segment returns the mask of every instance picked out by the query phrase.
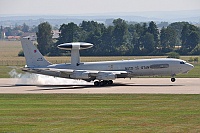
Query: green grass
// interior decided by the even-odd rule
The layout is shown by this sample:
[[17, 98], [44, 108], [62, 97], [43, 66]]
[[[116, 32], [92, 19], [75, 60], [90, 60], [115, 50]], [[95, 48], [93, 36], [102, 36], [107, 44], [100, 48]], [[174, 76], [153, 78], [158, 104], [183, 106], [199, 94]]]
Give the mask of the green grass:
[[200, 132], [200, 95], [105, 95], [61, 94], [0, 94], [0, 132], [73, 132], [147, 132]]
[[10, 77], [8, 73], [12, 70], [12, 68], [5, 66], [0, 66], [0, 78], [9, 78]]

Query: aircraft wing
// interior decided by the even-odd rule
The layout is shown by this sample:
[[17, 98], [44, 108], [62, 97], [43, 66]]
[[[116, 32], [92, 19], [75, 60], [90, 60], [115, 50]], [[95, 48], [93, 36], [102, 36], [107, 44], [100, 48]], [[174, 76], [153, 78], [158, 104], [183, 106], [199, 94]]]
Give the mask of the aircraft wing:
[[126, 71], [106, 71], [88, 70], [82, 70], [64, 69], [46, 68], [24, 68], [21, 70], [34, 73], [47, 75], [52, 76], [67, 78], [78, 79], [89, 80], [93, 80], [97, 79], [98, 80], [113, 80], [120, 77], [121, 78], [126, 78], [129, 73]]
[[119, 77], [127, 77], [128, 73], [127, 71], [105, 71], [89, 70], [81, 70], [65, 69], [59, 69], [49, 68], [48, 72], [49, 71], [59, 72], [61, 77], [66, 76], [69, 78], [78, 79], [88, 79], [95, 80], [93, 79], [104, 80], [113, 80]]

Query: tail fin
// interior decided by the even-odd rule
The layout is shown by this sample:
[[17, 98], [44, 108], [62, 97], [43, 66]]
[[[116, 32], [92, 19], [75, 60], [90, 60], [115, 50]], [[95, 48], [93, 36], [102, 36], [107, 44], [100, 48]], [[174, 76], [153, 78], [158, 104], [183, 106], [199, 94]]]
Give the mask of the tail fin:
[[29, 37], [23, 37], [25, 38], [21, 38], [21, 42], [24, 54], [26, 61], [27, 68], [28, 67], [45, 67], [49, 65], [51, 65], [51, 63], [47, 61], [36, 47], [33, 43]]

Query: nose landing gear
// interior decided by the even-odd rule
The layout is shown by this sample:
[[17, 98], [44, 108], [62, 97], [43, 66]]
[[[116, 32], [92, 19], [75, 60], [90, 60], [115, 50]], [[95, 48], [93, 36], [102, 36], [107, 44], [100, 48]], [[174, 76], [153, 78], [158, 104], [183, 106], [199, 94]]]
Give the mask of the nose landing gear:
[[172, 74], [171, 77], [171, 82], [175, 82], [177, 80], [175, 78], [176, 74]]
[[177, 80], [174, 78], [175, 77], [171, 78], [171, 82], [175, 82]]

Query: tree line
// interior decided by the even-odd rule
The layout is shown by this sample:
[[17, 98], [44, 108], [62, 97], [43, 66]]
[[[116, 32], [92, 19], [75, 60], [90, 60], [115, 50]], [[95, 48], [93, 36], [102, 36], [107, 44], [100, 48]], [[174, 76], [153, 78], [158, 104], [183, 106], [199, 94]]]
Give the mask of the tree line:
[[[33, 33], [37, 32], [37, 26], [33, 25], [35, 26], [30, 27], [26, 24], [25, 23], [22, 25], [17, 25], [16, 23], [15, 27], [9, 26], [11, 27], [6, 27], [0, 26], [0, 39], [5, 39], [5, 37], [6, 36], [22, 36], [24, 32], [25, 33]], [[3, 35], [5, 34], [5, 36]]]
[[170, 52], [176, 52], [182, 55], [200, 55], [200, 28], [187, 22], [178, 22], [172, 23], [166, 27], [158, 28], [155, 22], [144, 23], [130, 24], [124, 20], [119, 18], [114, 20], [112, 25], [106, 27], [104, 24], [93, 21], [82, 21], [82, 23], [78, 25], [72, 22], [67, 24], [62, 24], [59, 29], [60, 33], [58, 38], [55, 40], [52, 39], [52, 29], [51, 25], [47, 22], [42, 23], [38, 25], [37, 37], [38, 47], [42, 54], [52, 56], [65, 55], [70, 53], [63, 50], [59, 50], [56, 46], [63, 43], [74, 42], [88, 42], [94, 44], [93, 48], [81, 51], [81, 55], [90, 56], [112, 56], [119, 55], [117, 56], [148, 55], [165, 55]]

